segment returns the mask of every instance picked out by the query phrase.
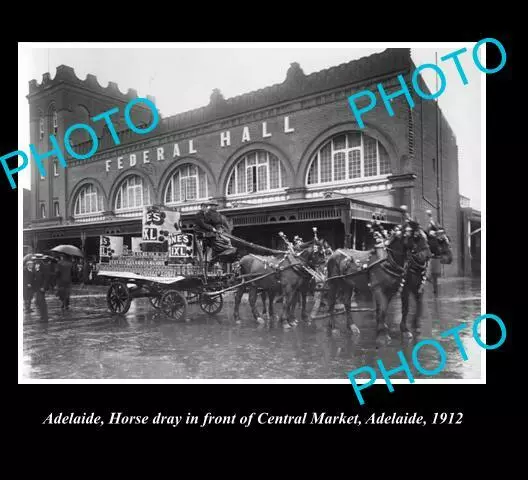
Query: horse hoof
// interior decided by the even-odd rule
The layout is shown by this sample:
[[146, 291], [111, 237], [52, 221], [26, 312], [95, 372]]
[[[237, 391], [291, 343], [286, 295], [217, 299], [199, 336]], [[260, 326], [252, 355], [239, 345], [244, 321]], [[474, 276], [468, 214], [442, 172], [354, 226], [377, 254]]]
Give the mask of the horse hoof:
[[265, 319], [261, 317], [257, 317], [256, 322], [259, 324], [264, 324], [266, 323]]
[[238, 325], [241, 324], [241, 320], [239, 319], [235, 319], [234, 323]]
[[331, 334], [337, 336], [341, 335], [340, 334], [340, 330], [336, 328], [332, 328], [334, 329], [331, 329]]
[[348, 326], [348, 329], [353, 335], [358, 336], [360, 335], [360, 331], [358, 327], [354, 324]]
[[287, 322], [284, 322], [283, 321], [282, 326], [285, 329], [289, 329], [293, 327]]
[[271, 322], [277, 323], [279, 320], [279, 316], [277, 315], [273, 315], [271, 320], [273, 321]]
[[413, 336], [411, 332], [407, 330], [408, 331], [402, 331], [402, 338], [410, 339], [414, 337]]

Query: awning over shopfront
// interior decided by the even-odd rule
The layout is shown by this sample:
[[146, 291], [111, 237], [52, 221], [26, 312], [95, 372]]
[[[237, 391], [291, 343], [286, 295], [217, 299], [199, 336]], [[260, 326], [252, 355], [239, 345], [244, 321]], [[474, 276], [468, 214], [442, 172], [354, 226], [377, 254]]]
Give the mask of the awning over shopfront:
[[[378, 220], [388, 224], [397, 224], [401, 222], [403, 213], [401, 209], [343, 197], [336, 197], [293, 201], [295, 202], [260, 205], [246, 205], [239, 203], [236, 208], [225, 208], [219, 210], [232, 222], [234, 227], [260, 226], [278, 224], [292, 224], [302, 222], [315, 223], [319, 221], [328, 221], [337, 220], [344, 224], [345, 235], [350, 235], [350, 225], [353, 220], [366, 221]], [[73, 222], [68, 224], [42, 225], [35, 225], [30, 228], [24, 229], [24, 245], [36, 245], [42, 241], [56, 241], [75, 238], [83, 240], [87, 238], [103, 235], [138, 235], [141, 231], [142, 219], [139, 215], [137, 218], [107, 217], [108, 220], [91, 223], [83, 222]], [[184, 226], [189, 227], [193, 225], [194, 213], [183, 213], [182, 218]]]

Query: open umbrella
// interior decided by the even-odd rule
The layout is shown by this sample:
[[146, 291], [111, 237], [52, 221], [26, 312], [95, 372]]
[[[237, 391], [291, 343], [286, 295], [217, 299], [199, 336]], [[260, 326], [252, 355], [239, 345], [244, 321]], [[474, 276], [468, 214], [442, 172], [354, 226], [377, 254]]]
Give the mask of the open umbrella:
[[67, 255], [80, 257], [84, 257], [84, 256], [80, 249], [72, 245], [60, 245], [51, 249], [50, 251], [55, 252], [62, 253]]
[[36, 254], [29, 254], [24, 257], [23, 261], [24, 265], [27, 261], [32, 261], [41, 260], [47, 262], [55, 262], [58, 260], [52, 256], [51, 256], [44, 254], [38, 253], [34, 253]]

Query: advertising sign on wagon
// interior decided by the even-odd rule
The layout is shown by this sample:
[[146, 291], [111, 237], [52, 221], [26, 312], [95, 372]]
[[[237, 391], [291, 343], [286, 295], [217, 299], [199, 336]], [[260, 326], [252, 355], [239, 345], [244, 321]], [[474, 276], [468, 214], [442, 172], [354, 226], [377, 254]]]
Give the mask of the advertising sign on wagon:
[[141, 251], [141, 247], [142, 237], [133, 237], [131, 238], [132, 252], [139, 252]]
[[144, 208], [143, 219], [143, 230], [142, 241], [154, 241], [163, 242], [168, 240], [170, 235], [178, 234], [181, 233], [180, 220], [180, 212], [168, 208], [163, 206], [150, 206]]
[[123, 237], [113, 236], [100, 236], [100, 258], [102, 263], [108, 263], [111, 258], [120, 257], [123, 253]]
[[182, 233], [170, 235], [169, 244], [169, 256], [177, 258], [192, 257], [194, 252], [194, 243], [192, 234]]

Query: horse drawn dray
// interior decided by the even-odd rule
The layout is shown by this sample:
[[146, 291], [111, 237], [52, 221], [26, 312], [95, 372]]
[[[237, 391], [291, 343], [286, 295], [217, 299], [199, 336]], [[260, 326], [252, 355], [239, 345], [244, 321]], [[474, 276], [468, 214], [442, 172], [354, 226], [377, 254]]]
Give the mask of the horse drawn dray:
[[239, 254], [239, 258], [245, 254], [260, 261], [265, 258], [271, 259], [263, 272], [244, 273], [236, 269], [233, 264], [221, 264], [208, 260], [208, 247], [201, 237], [194, 232], [182, 231], [180, 241], [164, 252], [157, 251], [149, 252], [147, 246], [160, 247], [159, 242], [142, 241], [142, 251], [127, 252], [117, 241], [117, 246], [111, 244], [116, 241], [116, 237], [102, 238], [102, 259], [106, 253], [106, 261], [100, 263], [98, 277], [106, 279], [109, 284], [107, 295], [107, 304], [110, 311], [117, 314], [127, 314], [134, 299], [147, 298], [152, 306], [174, 320], [185, 320], [189, 304], [198, 304], [203, 312], [212, 315], [221, 312], [224, 302], [224, 294], [235, 291], [239, 293], [247, 291], [263, 294], [264, 298], [265, 289], [261, 287], [261, 282], [272, 277], [276, 278], [286, 271], [298, 268], [298, 262], [287, 258], [293, 251], [292, 244], [282, 235], [288, 249], [285, 251], [269, 249], [229, 235]]
[[188, 254], [177, 257], [170, 256], [170, 252], [126, 251], [115, 256], [115, 250], [107, 261], [100, 263], [98, 276], [108, 280], [107, 303], [109, 309], [112, 313], [123, 314], [127, 313], [134, 299], [147, 298], [152, 306], [174, 320], [185, 320], [189, 304], [198, 304], [204, 313], [213, 315], [220, 312], [223, 306], [223, 295], [208, 296], [205, 292], [219, 290], [226, 287], [233, 275], [215, 265], [211, 265], [199, 255], [195, 255], [196, 248], [201, 248], [201, 244], [192, 233], [183, 232], [181, 235]]

